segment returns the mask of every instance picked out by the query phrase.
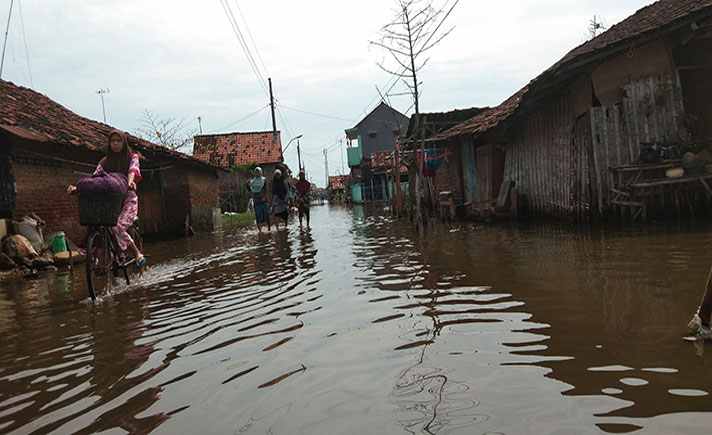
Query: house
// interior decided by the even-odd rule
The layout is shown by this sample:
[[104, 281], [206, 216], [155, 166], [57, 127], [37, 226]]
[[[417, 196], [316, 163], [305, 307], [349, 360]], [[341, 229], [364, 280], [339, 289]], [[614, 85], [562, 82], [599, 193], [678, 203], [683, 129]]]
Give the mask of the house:
[[[38, 92], [0, 80], [0, 149], [9, 150], [14, 160], [13, 165], [16, 188], [16, 201], [15, 218], [35, 212], [48, 223], [44, 233], [63, 231], [70, 240], [78, 241], [85, 231], [78, 223], [78, 200], [66, 194], [67, 186], [92, 173], [105, 153], [109, 133], [113, 127], [80, 116]], [[195, 231], [211, 231], [214, 227], [214, 216], [217, 205], [217, 176], [221, 169], [192, 157], [143, 140], [127, 134], [130, 147], [142, 155], [141, 165], [142, 179], [138, 184], [139, 214], [142, 231], [147, 234], [184, 232], [187, 222]]]
[[245, 211], [248, 199], [245, 188], [245, 183], [252, 175], [252, 167], [261, 166], [264, 175], [269, 181], [273, 179], [275, 169], [280, 168], [284, 177], [289, 177], [289, 169], [284, 163], [280, 132], [265, 131], [259, 132], [232, 133], [208, 135], [199, 135], [194, 137], [194, 145], [193, 156], [205, 162], [219, 166], [229, 171], [222, 174], [219, 180], [221, 205], [224, 210], [235, 211]]
[[[405, 155], [405, 160], [411, 162], [409, 177], [411, 184], [415, 184], [417, 167], [415, 160], [422, 161], [417, 158], [419, 150], [425, 150], [424, 175], [429, 178], [433, 189], [432, 196], [434, 200], [438, 193], [445, 191], [451, 192], [456, 202], [461, 203], [465, 201], [463, 174], [471, 174], [472, 161], [464, 158], [459, 147], [453, 145], [453, 142], [433, 140], [445, 131], [489, 109], [474, 107], [467, 109], [458, 109], [446, 112], [413, 114], [411, 117], [403, 146]], [[409, 186], [411, 191], [415, 191], [414, 186]]]
[[387, 191], [387, 177], [382, 173], [374, 174], [371, 170], [371, 160], [373, 152], [384, 151], [393, 151], [395, 147], [395, 142], [397, 138], [405, 133], [408, 127], [408, 118], [386, 104], [382, 102], [355, 126], [345, 131], [348, 142], [347, 152], [348, 164], [351, 170], [351, 179], [350, 194], [352, 202], [359, 203], [365, 201], [386, 199], [383, 193]]
[[641, 151], [664, 146], [678, 152], [688, 149], [699, 149], [712, 144], [712, 30], [712, 0], [661, 0], [642, 9], [597, 37], [572, 50], [560, 60], [499, 106], [485, 111], [435, 137], [439, 144], [458, 148], [467, 167], [462, 170], [464, 200], [473, 204], [498, 198], [500, 187], [510, 181], [516, 186], [519, 202], [532, 214], [588, 219], [620, 212], [636, 217], [653, 205], [664, 208], [685, 201], [691, 212], [707, 200], [712, 193], [705, 179], [712, 175], [687, 176], [670, 181], [663, 170], [680, 162], [662, 163], [658, 165], [639, 165]]
[[385, 180], [385, 182], [379, 183], [381, 187], [381, 192], [376, 192], [384, 199], [392, 199], [395, 194], [396, 177], [399, 177], [402, 184], [407, 191], [409, 176], [409, 172], [404, 160], [400, 160], [398, 169], [395, 168], [395, 151], [390, 151], [378, 151], [373, 153], [371, 157], [371, 173], [374, 178]]
[[327, 187], [328, 194], [328, 198], [331, 200], [337, 199], [344, 200], [346, 197], [346, 190], [349, 184], [350, 180], [350, 175], [339, 175], [335, 176], [328, 176], [329, 183]]

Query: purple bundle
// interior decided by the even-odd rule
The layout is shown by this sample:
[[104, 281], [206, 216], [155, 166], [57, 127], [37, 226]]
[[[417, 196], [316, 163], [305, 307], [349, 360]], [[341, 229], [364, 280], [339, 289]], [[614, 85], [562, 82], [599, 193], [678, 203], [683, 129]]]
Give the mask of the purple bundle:
[[105, 172], [102, 168], [92, 175], [93, 176], [83, 178], [78, 181], [76, 187], [78, 193], [114, 193], [123, 197], [127, 194], [128, 188], [128, 180], [126, 176], [120, 173], [113, 172], [109, 173]]

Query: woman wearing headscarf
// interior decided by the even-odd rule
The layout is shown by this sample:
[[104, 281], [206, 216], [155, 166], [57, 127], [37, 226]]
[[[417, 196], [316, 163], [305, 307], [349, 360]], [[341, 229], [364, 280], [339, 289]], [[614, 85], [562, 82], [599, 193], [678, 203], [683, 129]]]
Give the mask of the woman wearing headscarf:
[[[272, 205], [275, 216], [284, 220], [285, 224], [285, 230], [287, 224], [289, 212], [288, 200], [289, 198], [289, 185], [283, 177], [280, 169], [275, 169], [274, 178], [272, 182]], [[276, 220], [277, 229], [279, 229], [279, 221]]]
[[263, 175], [262, 167], [256, 167], [254, 171], [254, 177], [249, 179], [247, 182], [247, 186], [253, 200], [253, 206], [255, 213], [257, 227], [260, 234], [262, 233], [262, 224], [266, 222], [269, 232], [271, 229], [269, 211], [269, 204], [268, 199], [266, 178]]
[[310, 216], [309, 209], [310, 199], [309, 194], [311, 187], [311, 183], [306, 179], [304, 170], [300, 170], [299, 174], [299, 178], [295, 185], [297, 193], [297, 204], [300, 228], [302, 225], [303, 216], [306, 216], [307, 227], [310, 223]]
[[[110, 227], [122, 254], [129, 248], [132, 252], [136, 260], [136, 265], [140, 267], [144, 265], [146, 260], [127, 231], [137, 218], [138, 208], [138, 197], [136, 193], [137, 184], [141, 179], [138, 153], [132, 152], [125, 134], [119, 130], [113, 130], [109, 133], [107, 153], [100, 161], [94, 173], [95, 177], [100, 172], [123, 174], [128, 182], [128, 191], [124, 199], [123, 205], [116, 226]], [[70, 194], [76, 191], [77, 187], [70, 185], [67, 190]]]

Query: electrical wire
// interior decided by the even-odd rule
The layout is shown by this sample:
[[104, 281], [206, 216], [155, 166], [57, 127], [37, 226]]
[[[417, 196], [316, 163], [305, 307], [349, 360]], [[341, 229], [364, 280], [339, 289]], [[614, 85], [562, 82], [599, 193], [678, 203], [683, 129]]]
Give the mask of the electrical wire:
[[258, 67], [244, 38], [227, 0], [221, 0], [221, 4], [236, 37], [242, 48], [244, 53], [247, 58], [248, 62], [265, 94], [269, 97], [269, 93], [264, 78], [260, 72]]
[[222, 131], [228, 128], [230, 128], [248, 119], [269, 107], [269, 104], [266, 104], [266, 105], [248, 115], [222, 127], [212, 131], [208, 134], [210, 134], [214, 133], [218, 131]]
[[282, 104], [279, 104], [282, 108], [306, 114], [329, 119], [348, 121], [352, 121], [350, 119], [321, 114], [304, 110], [294, 108], [286, 106]]
[[261, 65], [263, 69], [269, 78], [270, 75], [257, 47], [251, 34], [251, 32], [242, 12], [237, 0], [233, 0], [235, 1], [235, 5], [242, 20], [245, 26], [246, 31], [259, 60]]
[[25, 51], [29, 75], [30, 87], [34, 88], [31, 69], [30, 67], [30, 63], [27, 44], [22, 11], [21, 1], [18, 0], [18, 6], [21, 24], [22, 33], [23, 37]]

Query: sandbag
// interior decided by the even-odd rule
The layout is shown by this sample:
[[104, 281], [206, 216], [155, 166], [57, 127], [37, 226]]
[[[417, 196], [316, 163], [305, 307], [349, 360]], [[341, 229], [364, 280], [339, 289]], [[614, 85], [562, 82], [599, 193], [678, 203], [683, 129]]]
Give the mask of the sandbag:
[[45, 222], [36, 215], [25, 216], [18, 221], [13, 222], [14, 233], [24, 236], [29, 241], [36, 252], [41, 252], [44, 242], [42, 233], [42, 229], [45, 225]]
[[8, 236], [3, 239], [3, 250], [9, 257], [14, 259], [23, 258], [32, 258], [38, 256], [37, 252], [27, 238], [19, 234]]

